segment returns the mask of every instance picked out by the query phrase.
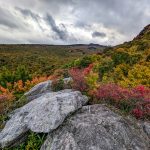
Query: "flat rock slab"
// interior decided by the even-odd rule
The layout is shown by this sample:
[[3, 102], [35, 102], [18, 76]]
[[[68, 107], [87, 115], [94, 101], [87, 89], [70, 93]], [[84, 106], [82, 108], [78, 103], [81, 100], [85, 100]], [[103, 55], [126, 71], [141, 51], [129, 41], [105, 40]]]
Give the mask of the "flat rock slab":
[[79, 91], [65, 90], [59, 92], [47, 93], [38, 98], [34, 100], [33, 100], [24, 106], [18, 109], [17, 110], [11, 117], [11, 118], [6, 124], [4, 128], [0, 134], [0, 143], [1, 147], [9, 146], [21, 137], [29, 130], [39, 133], [48, 133], [52, 131], [62, 124], [65, 118], [69, 115], [77, 110], [87, 103], [88, 99], [87, 97], [82, 95]]
[[142, 129], [131, 121], [125, 119], [112, 111], [106, 107], [102, 105], [93, 105], [89, 106], [85, 106], [77, 112], [72, 116], [67, 119], [59, 128], [48, 135], [47, 139], [41, 148], [41, 150], [149, 150], [149, 146], [150, 141], [148, 137]]

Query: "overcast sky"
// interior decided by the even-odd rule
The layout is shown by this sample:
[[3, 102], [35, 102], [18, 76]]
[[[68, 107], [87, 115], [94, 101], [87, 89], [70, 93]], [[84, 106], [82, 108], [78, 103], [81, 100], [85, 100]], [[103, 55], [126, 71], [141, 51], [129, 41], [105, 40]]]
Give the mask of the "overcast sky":
[[143, 28], [145, 26], [150, 23], [150, 0], [0, 0], [0, 43], [18, 43], [33, 44], [37, 43], [42, 44], [65, 44], [88, 43], [96, 43], [104, 45], [115, 45], [130, 40], [138, 34]]

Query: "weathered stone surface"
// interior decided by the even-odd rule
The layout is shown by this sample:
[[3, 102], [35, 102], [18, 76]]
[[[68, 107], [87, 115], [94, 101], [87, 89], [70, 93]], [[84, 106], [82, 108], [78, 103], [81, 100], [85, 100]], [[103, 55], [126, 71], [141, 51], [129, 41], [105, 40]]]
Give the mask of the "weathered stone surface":
[[[48, 80], [43, 82], [42, 82], [36, 85], [23, 95], [28, 99], [26, 100], [30, 101], [39, 97], [47, 93], [52, 92], [53, 92], [52, 89], [52, 82], [54, 81]], [[66, 78], [63, 79], [64, 83], [64, 87], [68, 87], [68, 83], [69, 85], [72, 80], [72, 78], [70, 77]]]
[[62, 126], [61, 126], [54, 131], [48, 135], [47, 139], [41, 148], [41, 150], [130, 150], [149, 150], [149, 142], [150, 142], [148, 137], [139, 126], [137, 126], [133, 123], [131, 121], [127, 120], [113, 112], [109, 109], [106, 107], [102, 105], [93, 105], [89, 106], [86, 106], [82, 107], [82, 109], [77, 112], [72, 116], [65, 121]]
[[150, 139], [150, 122], [144, 122], [143, 125], [143, 129], [144, 131], [148, 136]]
[[52, 131], [57, 128], [60, 124], [62, 124], [65, 118], [70, 114], [74, 112], [78, 109], [80, 108], [87, 103], [88, 99], [87, 97], [82, 95], [81, 93], [77, 91], [67, 90], [62, 90], [64, 91], [57, 92], [47, 93], [38, 98], [34, 100], [33, 100], [24, 106], [18, 109], [17, 110], [15, 114], [11, 116], [11, 119], [6, 123], [5, 127], [0, 134], [0, 141], [1, 147], [4, 147], [10, 145], [24, 134], [29, 130], [40, 133], [40, 132], [47, 133]]
[[24, 94], [29, 101], [30, 101], [41, 96], [46, 93], [51, 92], [52, 92], [52, 81], [51, 80], [47, 80], [49, 81], [42, 82], [36, 85], [27, 92]]

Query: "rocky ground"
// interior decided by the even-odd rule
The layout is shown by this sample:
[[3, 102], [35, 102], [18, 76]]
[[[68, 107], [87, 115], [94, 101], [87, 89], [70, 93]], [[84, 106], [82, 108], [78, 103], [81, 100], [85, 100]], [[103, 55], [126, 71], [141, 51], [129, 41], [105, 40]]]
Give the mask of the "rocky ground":
[[[1, 148], [15, 146], [19, 144], [25, 137], [30, 130], [36, 133], [49, 133], [46, 140], [41, 147], [41, 150], [130, 150], [150, 150], [150, 122], [137, 122], [122, 116], [114, 112], [104, 105], [99, 104], [95, 105], [87, 105], [88, 97], [81, 94], [81, 92], [70, 89], [68, 89], [56, 92], [53, 92], [51, 87], [52, 83], [51, 81], [47, 81], [34, 86], [29, 92], [25, 93], [25, 96], [28, 101], [28, 103], [22, 107], [16, 110], [11, 114], [10, 118], [3, 129], [0, 134], [0, 144]], [[71, 79], [65, 79], [66, 84]]]

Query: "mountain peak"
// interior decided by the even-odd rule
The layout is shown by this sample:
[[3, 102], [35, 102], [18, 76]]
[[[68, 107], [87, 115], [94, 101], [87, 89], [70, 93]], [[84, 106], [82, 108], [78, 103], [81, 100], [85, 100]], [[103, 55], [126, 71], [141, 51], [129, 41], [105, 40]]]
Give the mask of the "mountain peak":
[[[137, 40], [142, 38], [147, 35], [150, 35], [150, 24], [145, 27], [144, 28], [134, 39]], [[150, 36], [148, 36], [149, 37], [150, 39]]]

